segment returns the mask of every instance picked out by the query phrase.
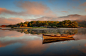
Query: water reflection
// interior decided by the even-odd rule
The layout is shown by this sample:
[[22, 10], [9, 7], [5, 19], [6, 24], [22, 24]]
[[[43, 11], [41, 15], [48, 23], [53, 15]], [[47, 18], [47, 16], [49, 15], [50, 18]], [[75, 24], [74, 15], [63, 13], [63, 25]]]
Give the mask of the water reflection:
[[[47, 35], [43, 35], [43, 44], [54, 42], [58, 42], [65, 41], [75, 40], [73, 37], [74, 35], [60, 36], [55, 36]], [[66, 35], [66, 34], [65, 33], [65, 35]]]
[[46, 45], [42, 45], [42, 41], [40, 40], [31, 40], [33, 41], [29, 41], [25, 42], [26, 44], [20, 48], [19, 48], [15, 51], [18, 51], [16, 53], [21, 55], [25, 54], [26, 56], [29, 52], [29, 55], [34, 54], [43, 54], [41, 53], [49, 47], [49, 44], [48, 46]]
[[[47, 39], [45, 39], [43, 38], [43, 44], [46, 43], [57, 42], [62, 41], [75, 40], [73, 37], [78, 31], [78, 29], [53, 29], [41, 30], [37, 30], [33, 29], [35, 30], [31, 29], [19, 29], [21, 30], [17, 30], [15, 31], [27, 34], [35, 34], [39, 35], [42, 34], [42, 38], [43, 36], [43, 34], [50, 34], [50, 35], [54, 34], [59, 35], [57, 34], [63, 35], [61, 34], [68, 35], [70, 36], [71, 34], [71, 38], [67, 38], [67, 36], [62, 38], [61, 36], [59, 37], [53, 37], [53, 39], [50, 38], [52, 37], [47, 37]], [[72, 35], [73, 35], [73, 36], [72, 37]]]
[[17, 32], [19, 32], [27, 34], [58, 34], [56, 33], [65, 34], [76, 34], [78, 30], [79, 29], [41, 29], [43, 30], [39, 29], [16, 29]]
[[14, 31], [4, 30], [0, 30], [0, 38], [3, 37], [7, 36], [12, 37], [20, 37], [24, 35], [24, 33], [21, 34], [21, 33]]
[[[74, 56], [85, 56], [86, 54], [86, 29], [82, 29], [84, 28], [80, 29], [44, 29], [40, 30], [42, 29], [37, 30], [33, 29], [14, 29], [4, 30], [0, 30], [0, 55], [2, 56], [6, 55], [4, 56], [12, 55], [16, 56], [23, 55], [21, 56], [29, 55], [34, 55], [34, 56], [38, 55], [36, 56], [41, 55], [45, 56], [52, 55], [61, 56], [65, 55], [66, 56], [71, 56], [69, 55]], [[43, 39], [42, 37], [44, 36], [41, 34], [56, 34], [54, 35], [59, 34], [73, 35], [75, 35], [70, 38], [57, 38], [49, 39], [51, 38], [47, 39]], [[44, 44], [47, 43], [49, 44]]]

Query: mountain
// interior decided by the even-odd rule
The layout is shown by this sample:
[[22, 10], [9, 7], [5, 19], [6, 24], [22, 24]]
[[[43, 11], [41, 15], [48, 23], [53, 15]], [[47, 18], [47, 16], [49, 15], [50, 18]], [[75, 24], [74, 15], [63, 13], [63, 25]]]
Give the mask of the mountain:
[[76, 21], [78, 24], [78, 26], [82, 27], [86, 27], [86, 21], [82, 20], [76, 20]]

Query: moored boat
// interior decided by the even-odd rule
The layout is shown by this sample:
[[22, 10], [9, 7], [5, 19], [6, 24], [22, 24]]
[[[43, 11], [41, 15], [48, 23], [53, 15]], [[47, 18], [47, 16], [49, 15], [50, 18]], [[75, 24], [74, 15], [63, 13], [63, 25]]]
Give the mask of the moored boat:
[[71, 38], [75, 35], [74, 34], [70, 35], [66, 34], [43, 34], [43, 39], [50, 39], [61, 38]]
[[43, 34], [43, 44], [46, 43], [55, 42], [64, 41], [75, 40], [74, 37], [73, 39], [74, 34], [70, 35], [66, 34]]

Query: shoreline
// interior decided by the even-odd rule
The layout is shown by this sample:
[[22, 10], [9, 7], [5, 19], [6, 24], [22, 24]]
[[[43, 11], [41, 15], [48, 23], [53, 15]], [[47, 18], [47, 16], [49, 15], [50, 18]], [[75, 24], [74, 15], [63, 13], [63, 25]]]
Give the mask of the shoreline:
[[[64, 27], [62, 28], [62, 27], [58, 27], [58, 28], [47, 28], [47, 27], [13, 27], [13, 28], [10, 27], [0, 27], [0, 29], [5, 29], [6, 28], [7, 29], [8, 28], [8, 29], [58, 29], [58, 28], [63, 29], [63, 28], [65, 29]], [[78, 28], [81, 28], [81, 27], [78, 27]], [[86, 28], [86, 27], [83, 27], [83, 28]], [[71, 28], [68, 28], [71, 29]], [[68, 29], [66, 28], [66, 29]], [[73, 29], [73, 28], [72, 29]], [[74, 29], [75, 29], [75, 28]]]

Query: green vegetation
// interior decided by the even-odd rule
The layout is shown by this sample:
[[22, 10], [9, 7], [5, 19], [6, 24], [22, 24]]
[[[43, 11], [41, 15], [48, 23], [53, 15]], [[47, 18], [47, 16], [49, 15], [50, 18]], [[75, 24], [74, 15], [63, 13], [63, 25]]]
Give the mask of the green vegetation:
[[64, 21], [59, 21], [61, 22], [57, 21], [33, 21], [29, 22], [27, 21], [23, 23], [23, 22], [15, 24], [16, 25], [7, 25], [7, 27], [16, 28], [26, 28], [30, 27], [35, 28], [77, 28], [78, 27], [78, 23], [75, 21], [66, 20]]
[[14, 29], [25, 29], [23, 28], [27, 29], [28, 28], [33, 28], [31, 27], [14, 27]]
[[16, 30], [16, 31], [27, 34], [53, 34], [51, 33], [56, 34], [70, 34], [68, 35], [76, 34], [78, 30], [79, 29], [50, 29], [52, 30], [46, 29], [41, 30], [39, 29], [35, 29], [35, 30], [31, 28], [32, 29], [20, 29]]
[[31, 27], [34, 28], [47, 28], [45, 27]]

